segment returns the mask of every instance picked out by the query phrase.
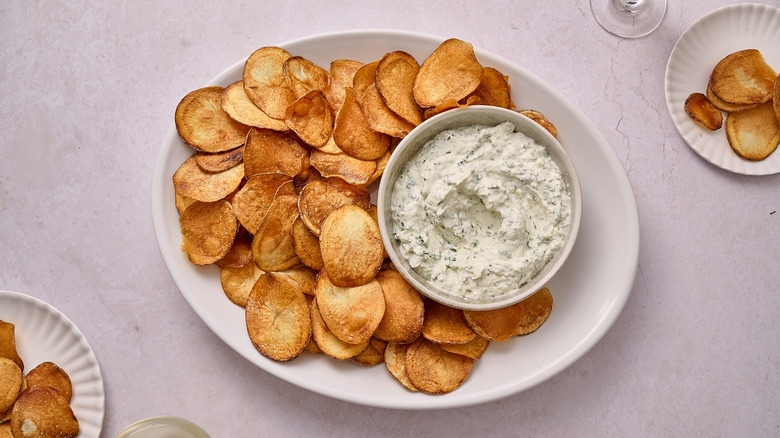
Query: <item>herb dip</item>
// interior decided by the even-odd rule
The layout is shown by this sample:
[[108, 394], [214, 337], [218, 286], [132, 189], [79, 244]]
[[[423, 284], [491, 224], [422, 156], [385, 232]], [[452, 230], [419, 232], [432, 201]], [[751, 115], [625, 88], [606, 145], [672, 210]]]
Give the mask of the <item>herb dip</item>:
[[475, 125], [444, 131], [429, 140], [404, 168], [393, 186], [390, 210], [394, 235], [403, 256], [416, 272], [450, 294], [474, 299], [502, 295], [516, 289], [534, 277], [562, 245], [571, 221], [571, 194], [564, 181], [561, 170], [548, 154], [546, 149], [524, 134], [516, 131], [512, 122], [504, 122], [496, 126]]

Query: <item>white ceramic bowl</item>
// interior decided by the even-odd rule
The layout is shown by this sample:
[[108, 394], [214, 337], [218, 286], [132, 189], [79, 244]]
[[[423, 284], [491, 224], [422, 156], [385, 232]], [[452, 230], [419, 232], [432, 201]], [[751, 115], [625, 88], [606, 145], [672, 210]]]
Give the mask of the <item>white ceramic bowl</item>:
[[[542, 287], [552, 278], [565, 262], [575, 242], [580, 225], [582, 212], [582, 198], [580, 186], [576, 171], [566, 151], [552, 135], [537, 123], [516, 111], [490, 106], [474, 106], [450, 110], [428, 119], [417, 127], [399, 143], [386, 166], [378, 192], [378, 211], [379, 225], [384, 244], [392, 261], [400, 273], [418, 290], [426, 296], [443, 304], [456, 308], [474, 310], [487, 310], [509, 306], [526, 298]], [[462, 297], [443, 291], [413, 269], [399, 251], [399, 245], [394, 236], [390, 207], [394, 184], [408, 161], [413, 158], [423, 145], [441, 131], [469, 125], [483, 125], [494, 126], [508, 120], [515, 125], [515, 130], [525, 134], [547, 149], [549, 155], [560, 168], [571, 195], [571, 223], [562, 245], [547, 264], [529, 281], [513, 290], [495, 297], [476, 299]]]

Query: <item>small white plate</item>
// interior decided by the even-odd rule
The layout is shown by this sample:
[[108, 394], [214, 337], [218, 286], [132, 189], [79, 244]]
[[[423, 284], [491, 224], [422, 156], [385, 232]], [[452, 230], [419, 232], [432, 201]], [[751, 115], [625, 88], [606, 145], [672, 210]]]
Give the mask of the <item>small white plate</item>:
[[762, 161], [752, 161], [741, 158], [729, 146], [724, 127], [714, 132], [698, 127], [685, 113], [684, 102], [690, 94], [696, 92], [705, 93], [712, 70], [719, 61], [731, 53], [745, 49], [758, 49], [775, 71], [780, 71], [780, 9], [762, 4], [738, 4], [718, 9], [702, 17], [682, 34], [672, 51], [666, 68], [665, 89], [668, 110], [678, 131], [692, 149], [709, 162], [723, 169], [746, 175], [766, 175], [780, 172], [780, 152], [776, 151]]
[[73, 392], [70, 405], [79, 423], [79, 438], [99, 438], [103, 426], [105, 397], [102, 375], [95, 354], [84, 336], [74, 323], [54, 307], [34, 297], [11, 291], [0, 291], [0, 320], [14, 324], [17, 351], [24, 363], [25, 373], [46, 360], [55, 363], [67, 373], [71, 380]]
[[[596, 127], [574, 104], [544, 81], [515, 63], [475, 47], [476, 54], [482, 65], [494, 67], [507, 74], [518, 109], [537, 109], [556, 125], [560, 142], [568, 151], [580, 177], [583, 199], [582, 221], [578, 239], [567, 262], [548, 285], [555, 301], [552, 313], [543, 326], [531, 335], [493, 344], [476, 364], [464, 385], [449, 394], [437, 396], [409, 392], [389, 374], [383, 365], [368, 368], [307, 353], [290, 362], [282, 363], [268, 359], [256, 351], [247, 334], [243, 310], [228, 300], [221, 288], [218, 267], [199, 267], [192, 264], [181, 250], [181, 236], [171, 177], [181, 163], [194, 152], [180, 140], [174, 125], [170, 128], [159, 151], [152, 182], [151, 202], [154, 228], [161, 254], [172, 277], [184, 297], [211, 330], [237, 352], [269, 373], [308, 390], [335, 398], [365, 405], [405, 409], [433, 409], [467, 406], [499, 399], [528, 389], [556, 375], [581, 357], [599, 341], [616, 320], [631, 292], [638, 264], [639, 244], [639, 223], [635, 198], [625, 171], [613, 150]], [[294, 54], [326, 67], [335, 59], [350, 58], [369, 63], [394, 50], [405, 50], [421, 63], [445, 38], [409, 32], [377, 30], [373, 31], [352, 31], [309, 37], [279, 45]], [[208, 85], [226, 86], [240, 78], [245, 60], [241, 60], [214, 78]]]

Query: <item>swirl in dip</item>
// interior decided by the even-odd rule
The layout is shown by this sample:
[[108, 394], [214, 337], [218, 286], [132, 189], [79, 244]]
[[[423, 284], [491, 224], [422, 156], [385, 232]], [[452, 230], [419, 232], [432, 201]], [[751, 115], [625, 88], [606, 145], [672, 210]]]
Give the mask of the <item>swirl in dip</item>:
[[427, 142], [405, 166], [393, 187], [390, 210], [394, 235], [402, 254], [414, 270], [444, 291], [453, 295], [476, 299], [502, 295], [517, 289], [536, 275], [562, 245], [571, 221], [571, 195], [560, 170], [545, 148], [523, 133], [515, 132], [512, 122], [505, 122], [495, 126], [475, 125], [443, 131]]

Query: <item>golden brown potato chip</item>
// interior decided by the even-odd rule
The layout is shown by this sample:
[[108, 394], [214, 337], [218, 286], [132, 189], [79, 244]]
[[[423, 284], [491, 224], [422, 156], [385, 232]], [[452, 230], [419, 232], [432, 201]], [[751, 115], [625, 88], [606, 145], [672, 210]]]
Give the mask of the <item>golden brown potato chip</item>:
[[463, 315], [463, 311], [444, 305], [432, 300], [427, 300], [425, 303], [425, 311], [422, 332], [423, 337], [437, 343], [462, 344], [472, 340], [477, 335], [471, 328]]
[[502, 342], [510, 338], [517, 330], [523, 320], [523, 311], [522, 306], [518, 303], [509, 306], [497, 309], [480, 311], [474, 310], [464, 310], [463, 314], [470, 327], [480, 336], [493, 341]]
[[369, 178], [363, 186], [368, 186], [378, 179], [382, 176], [388, 162], [395, 148], [395, 145], [392, 145], [384, 155], [376, 160], [375, 159], [376, 168], [373, 174]]
[[384, 361], [387, 369], [404, 387], [413, 392], [417, 392], [419, 391], [409, 379], [406, 370], [406, 355], [409, 345], [410, 344], [401, 344], [392, 342], [388, 342], [385, 350]]
[[258, 351], [265, 356], [278, 361], [288, 361], [293, 359], [306, 349], [312, 334], [312, 326], [310, 321], [308, 304], [302, 291], [296, 288], [292, 283], [281, 281], [269, 274], [259, 276], [247, 300], [245, 316], [248, 333], [253, 344]]
[[557, 129], [554, 124], [549, 121], [541, 112], [534, 110], [521, 110], [520, 113], [531, 119], [546, 129], [553, 137], [557, 137]]
[[462, 355], [454, 354], [444, 350], [436, 344], [424, 338], [420, 338], [409, 346], [406, 355], [406, 369], [410, 382], [421, 391], [431, 394], [445, 394], [451, 392], [461, 386], [470, 373], [473, 366], [474, 359]]
[[460, 103], [464, 103], [473, 105], [477, 105], [498, 106], [492, 94], [488, 88], [482, 83], [480, 83], [475, 90], [470, 93], [465, 99], [461, 99]]
[[520, 336], [527, 335], [537, 330], [547, 319], [552, 311], [553, 303], [553, 298], [548, 288], [545, 286], [531, 296], [527, 298], [520, 303], [523, 310], [523, 319], [520, 325], [514, 334]]
[[351, 87], [355, 84], [353, 83], [356, 72], [364, 65], [362, 62], [350, 59], [340, 58], [342, 59], [336, 59], [331, 62], [329, 68], [329, 72], [336, 84], [344, 88]]
[[780, 123], [780, 76], [779, 74], [773, 87], [773, 99], [772, 99], [774, 111], [777, 119]]
[[377, 67], [375, 76], [376, 88], [389, 109], [407, 122], [415, 126], [422, 122], [422, 110], [415, 100], [413, 94], [414, 82], [420, 67], [415, 58], [407, 52], [401, 51], [394, 51], [386, 54], [380, 61]]
[[[1, 423], [0, 421], [0, 438], [13, 438], [10, 421], [2, 421]], [[10, 420], [10, 414], [9, 412], [8, 419]]]
[[776, 117], [771, 101], [757, 107], [729, 114], [725, 122], [727, 138], [731, 147], [737, 154], [746, 159], [756, 161], [763, 160], [775, 150], [780, 142], [780, 122]]
[[382, 156], [387, 150], [391, 143], [391, 137], [386, 134], [372, 130], [365, 118], [362, 110], [355, 97], [355, 92], [351, 89], [347, 88], [344, 102], [336, 117], [333, 132], [333, 138], [338, 146], [346, 153], [356, 158], [364, 160], [374, 160]]
[[295, 220], [292, 227], [292, 235], [295, 252], [302, 263], [311, 268], [320, 271], [324, 266], [319, 241], [319, 237], [312, 232], [299, 216]]
[[453, 38], [442, 42], [423, 63], [415, 79], [413, 87], [413, 94], [418, 105], [424, 108], [436, 107], [450, 100], [458, 101], [473, 92], [481, 82], [485, 71], [474, 54], [473, 47], [470, 43]]
[[235, 215], [243, 227], [251, 233], [255, 233], [258, 228], [281, 186], [285, 183], [291, 181], [291, 177], [278, 173], [261, 173], [250, 176], [244, 185], [235, 195], [231, 201]]
[[350, 359], [360, 354], [367, 349], [370, 342], [370, 338], [358, 344], [351, 344], [343, 341], [330, 331], [323, 319], [319, 310], [316, 298], [311, 303], [311, 321], [313, 337], [319, 349], [328, 356], [338, 360], [345, 360]]
[[49, 386], [55, 388], [69, 403], [72, 396], [72, 383], [70, 378], [64, 370], [54, 363], [46, 360], [28, 372], [26, 376], [27, 380], [27, 387], [30, 388], [45, 386]]
[[277, 198], [273, 201], [256, 232], [252, 242], [252, 258], [259, 268], [265, 271], [279, 271], [291, 268], [301, 262], [295, 252], [291, 232], [293, 222], [297, 215], [297, 196], [285, 195]]
[[292, 56], [283, 62], [283, 71], [288, 85], [293, 92], [296, 98], [299, 98], [314, 90], [323, 90], [327, 85], [329, 74], [325, 69], [300, 56]]
[[724, 101], [739, 104], [764, 103], [771, 99], [773, 87], [777, 74], [767, 63], [760, 51], [753, 49], [746, 49], [729, 54], [715, 65], [710, 77], [710, 84], [715, 95]]
[[243, 266], [234, 268], [230, 267], [223, 267], [220, 272], [220, 280], [222, 288], [225, 294], [230, 301], [239, 306], [245, 308], [248, 297], [256, 281], [264, 272], [254, 263], [249, 263]]
[[14, 406], [11, 417], [11, 425], [13, 437], [50, 437], [67, 438], [76, 437], [79, 432], [79, 423], [67, 401], [57, 390], [51, 387], [38, 387], [27, 389], [21, 393]]
[[378, 60], [373, 62], [365, 64], [358, 69], [353, 76], [352, 86], [344, 86], [345, 89], [352, 88], [354, 95], [354, 97], [358, 103], [361, 103], [365, 91], [370, 85], [375, 83], [376, 70], [380, 61]]
[[446, 351], [468, 357], [475, 360], [480, 359], [489, 346], [490, 341], [487, 339], [477, 335], [474, 339], [463, 344], [437, 344]]
[[331, 137], [333, 126], [333, 119], [329, 105], [322, 90], [316, 89], [300, 97], [288, 106], [285, 118], [285, 122], [299, 137], [303, 141], [307, 144], [313, 147], [322, 147]]
[[385, 302], [381, 286], [376, 280], [372, 280], [365, 284], [354, 287], [340, 287], [333, 284], [326, 269], [319, 273], [315, 287], [315, 297], [320, 314], [325, 324], [332, 333], [341, 340], [350, 344], [360, 344], [369, 340], [379, 324], [385, 311]]
[[306, 168], [293, 178], [293, 183], [294, 189], [297, 194], [300, 194], [303, 189], [305, 185], [312, 181], [318, 180], [323, 178], [317, 169], [313, 167], [308, 167], [310, 168]]
[[262, 173], [280, 173], [292, 177], [296, 175], [302, 171], [308, 158], [308, 153], [296, 139], [284, 133], [266, 129], [259, 129], [253, 128], [248, 132], [244, 156], [244, 172], [247, 177]]
[[[363, 97], [361, 106], [364, 118], [372, 130], [397, 138], [403, 138], [416, 126], [405, 120], [388, 107], [375, 85], [371, 84], [366, 90]], [[422, 119], [422, 114], [419, 118]]]
[[280, 131], [288, 131], [289, 129], [283, 119], [276, 119], [269, 116], [264, 112], [250, 99], [245, 90], [243, 80], [240, 80], [228, 86], [222, 94], [221, 103], [223, 109], [231, 118], [244, 125], [253, 127], [270, 129]]
[[12, 360], [18, 365], [20, 369], [24, 370], [24, 362], [18, 354], [16, 347], [15, 332], [15, 326], [13, 323], [0, 320], [0, 358], [7, 358]]
[[294, 283], [302, 292], [308, 296], [313, 296], [315, 293], [315, 285], [318, 272], [304, 266], [300, 266], [280, 271], [270, 272], [269, 274], [274, 276], [280, 280]]
[[485, 86], [490, 93], [496, 106], [509, 109], [514, 109], [515, 106], [511, 99], [511, 90], [508, 81], [508, 77], [493, 67], [485, 67], [483, 71], [483, 76], [481, 84]]
[[357, 205], [367, 211], [370, 205], [370, 192], [365, 188], [352, 185], [339, 178], [324, 178], [310, 182], [304, 186], [299, 197], [299, 209], [301, 218], [313, 233], [319, 236], [322, 224], [329, 214], [341, 207], [347, 205]]
[[434, 116], [451, 109], [457, 108], [461, 108], [469, 106], [469, 103], [460, 103], [454, 99], [450, 99], [435, 107], [429, 108], [424, 111], [424, 119], [428, 119]]
[[322, 224], [320, 238], [320, 245], [324, 266], [329, 278], [336, 286], [351, 287], [363, 285], [375, 277], [382, 265], [384, 249], [380, 232], [377, 223], [366, 210], [359, 206], [353, 205], [346, 205], [332, 212]]
[[216, 262], [228, 253], [238, 232], [239, 226], [229, 202], [224, 200], [213, 202], [196, 202], [184, 211], [179, 219], [182, 236], [182, 249], [187, 255], [191, 262], [198, 265], [204, 265]]
[[709, 130], [714, 131], [721, 128], [723, 120], [722, 113], [710, 103], [707, 97], [702, 93], [695, 92], [689, 95], [685, 102], [684, 107], [686, 113], [696, 124]]
[[192, 155], [177, 169], [172, 178], [175, 192], [182, 196], [204, 202], [211, 202], [223, 199], [239, 187], [244, 176], [244, 166], [240, 164], [222, 172], [214, 173], [210, 173], [206, 172], [198, 166], [196, 156]]
[[233, 120], [221, 107], [221, 98], [224, 88], [214, 86], [199, 89], [191, 92], [184, 97], [177, 106], [175, 114], [175, 124], [180, 137], [187, 144], [197, 150], [207, 152], [219, 152], [237, 148], [244, 143], [249, 127]]
[[376, 278], [382, 288], [385, 298], [385, 313], [373, 336], [386, 341], [400, 343], [411, 343], [421, 335], [424, 316], [424, 304], [420, 293], [395, 270], [382, 270], [377, 274]]
[[244, 266], [252, 262], [251, 246], [252, 236], [247, 230], [239, 226], [239, 230], [228, 253], [222, 258], [214, 263], [221, 268], [227, 267], [236, 268]]
[[195, 155], [197, 165], [206, 172], [213, 173], [223, 172], [241, 163], [243, 159], [244, 145], [240, 146], [240, 147], [226, 151], [214, 153], [198, 152]]
[[12, 407], [22, 390], [23, 376], [21, 368], [11, 359], [4, 357], [0, 357], [0, 418], [4, 417], [5, 415]]
[[175, 192], [175, 203], [177, 211], [180, 215], [188, 207], [197, 201], [191, 198], [183, 196]]
[[358, 355], [350, 359], [357, 364], [368, 367], [377, 365], [384, 362], [384, 355], [387, 343], [383, 341], [375, 338], [371, 338], [366, 349]]
[[284, 62], [292, 56], [286, 51], [278, 47], [264, 47], [257, 50], [248, 57], [243, 70], [243, 80], [245, 92], [256, 105], [271, 118], [278, 119], [284, 119], [287, 106], [295, 100], [295, 94], [288, 84], [284, 72]]
[[761, 104], [737, 104], [726, 102], [721, 99], [713, 92], [710, 83], [707, 88], [706, 93], [707, 98], [711, 105], [718, 109], [722, 111], [729, 112], [735, 112], [750, 108], [753, 108]]
[[344, 153], [338, 153], [334, 154], [322, 152], [317, 150], [312, 150], [310, 154], [310, 160], [312, 167], [316, 169], [322, 177], [334, 177], [339, 178], [350, 184], [357, 185], [367, 185], [369, 181], [376, 171], [377, 164], [376, 160], [360, 160]]

